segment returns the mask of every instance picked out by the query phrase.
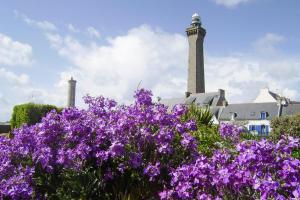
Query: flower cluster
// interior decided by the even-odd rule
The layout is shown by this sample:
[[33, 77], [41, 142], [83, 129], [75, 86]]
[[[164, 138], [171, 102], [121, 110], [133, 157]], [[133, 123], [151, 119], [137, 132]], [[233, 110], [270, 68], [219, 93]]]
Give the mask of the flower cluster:
[[222, 137], [222, 138], [230, 140], [234, 142], [238, 142], [241, 134], [244, 130], [243, 127], [237, 126], [238, 125], [233, 125], [229, 123], [220, 123], [219, 131]]
[[281, 140], [275, 144], [266, 140], [256, 141], [246, 141], [239, 143], [236, 147], [237, 155], [232, 155], [226, 151], [216, 151], [212, 158], [208, 158], [201, 156], [192, 164], [186, 164], [179, 167], [171, 173], [172, 179], [171, 184], [171, 188], [167, 189], [160, 193], [161, 199], [224, 199], [281, 199], [295, 199], [299, 198], [300, 168], [300, 160], [291, 157], [291, 152], [293, 148], [299, 147], [299, 140], [289, 137]]

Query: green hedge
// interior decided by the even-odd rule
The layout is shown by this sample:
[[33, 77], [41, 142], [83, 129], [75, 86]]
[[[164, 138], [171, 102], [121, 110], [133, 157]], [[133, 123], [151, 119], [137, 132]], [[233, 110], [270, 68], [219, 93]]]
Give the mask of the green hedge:
[[50, 111], [54, 109], [58, 111], [58, 112], [62, 110], [61, 109], [56, 107], [57, 106], [49, 105], [38, 104], [30, 103], [26, 103], [28, 104], [23, 104], [14, 106], [11, 121], [11, 128], [17, 128], [21, 126], [21, 125], [25, 123], [29, 125], [32, 125], [41, 121], [42, 117], [43, 117]]
[[274, 140], [278, 140], [282, 134], [289, 135], [295, 137], [300, 137], [300, 115], [295, 115], [293, 116], [286, 116], [273, 118], [271, 121], [271, 127], [272, 129], [271, 134], [271, 138]]

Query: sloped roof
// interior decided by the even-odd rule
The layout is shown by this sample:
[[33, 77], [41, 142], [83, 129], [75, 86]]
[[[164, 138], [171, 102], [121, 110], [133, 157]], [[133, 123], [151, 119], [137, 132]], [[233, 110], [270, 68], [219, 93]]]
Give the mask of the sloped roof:
[[162, 99], [158, 102], [162, 104], [163, 104], [171, 109], [176, 105], [179, 104], [185, 104], [185, 98], [183, 97], [181, 98], [176, 98], [166, 99]]
[[212, 104], [214, 99], [219, 97], [219, 93], [217, 92], [211, 92], [209, 93], [201, 93], [191, 94], [187, 99], [186, 103], [188, 104], [189, 99], [193, 99], [195, 100], [191, 103], [194, 103], [199, 106], [216, 106]]
[[284, 106], [282, 109], [282, 115], [291, 115], [300, 114], [300, 104], [298, 101], [297, 103], [293, 103], [293, 104], [291, 103], [287, 105], [289, 106]]
[[[233, 112], [237, 114], [236, 115], [235, 120], [257, 120], [261, 119], [261, 112], [265, 112], [267, 113], [267, 117], [266, 119], [270, 120], [278, 115], [278, 107], [277, 103], [269, 102], [271, 103], [251, 103], [231, 104], [229, 105], [223, 109], [220, 115], [220, 120], [231, 120]], [[289, 115], [300, 114], [300, 104], [288, 104], [287, 106], [283, 106], [282, 111], [282, 116]]]
[[189, 97], [185, 98], [186, 97], [179, 98], [165, 99], [161, 99], [159, 102], [169, 107], [169, 109], [172, 109], [175, 105], [180, 104], [190, 105], [194, 103], [196, 105], [200, 107], [203, 107], [208, 106], [213, 114], [218, 118], [220, 113], [220, 108], [222, 108], [221, 104], [223, 105], [222, 101], [226, 101], [223, 93], [222, 95], [220, 90], [217, 92], [201, 93], [191, 94]]
[[268, 93], [269, 91], [269, 93], [275, 100], [279, 100], [280, 99], [280, 95], [277, 94], [269, 90]]
[[184, 104], [189, 105], [193, 103], [194, 103], [198, 106], [218, 106], [219, 102], [226, 99], [221, 95], [220, 96], [220, 92], [210, 92], [208, 93], [201, 93], [191, 94], [189, 97], [185, 98], [186, 97], [179, 98], [163, 99], [159, 102], [167, 106], [172, 107], [177, 104]]
[[222, 120], [231, 120], [233, 112], [234, 113], [236, 113], [236, 117], [235, 120], [251, 120], [260, 119], [261, 115], [261, 112], [267, 112], [268, 114], [267, 119], [270, 119], [278, 115], [278, 107], [276, 103], [242, 103], [240, 104], [230, 104], [222, 110], [222, 112], [219, 119]]

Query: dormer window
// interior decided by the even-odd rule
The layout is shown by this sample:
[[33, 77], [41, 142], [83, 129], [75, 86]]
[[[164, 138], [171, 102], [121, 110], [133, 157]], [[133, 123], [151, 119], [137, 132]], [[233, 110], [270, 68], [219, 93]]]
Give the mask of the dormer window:
[[231, 120], [234, 121], [237, 116], [237, 113], [233, 112], [231, 114]]
[[267, 117], [267, 112], [261, 112], [261, 119], [266, 119]]

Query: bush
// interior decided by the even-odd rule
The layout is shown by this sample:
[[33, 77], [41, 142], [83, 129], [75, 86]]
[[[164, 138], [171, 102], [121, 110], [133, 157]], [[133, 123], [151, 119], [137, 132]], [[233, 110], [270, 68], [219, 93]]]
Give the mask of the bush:
[[[187, 121], [191, 120], [195, 121], [197, 126], [197, 130], [191, 133], [192, 137], [193, 135], [197, 141], [198, 145], [198, 152], [206, 156], [211, 157], [215, 151], [220, 149], [227, 148], [233, 149], [234, 147], [232, 139], [238, 140], [241, 132], [239, 127], [235, 125], [227, 124], [223, 123], [219, 126], [213, 124], [213, 115], [210, 111], [209, 107], [202, 108], [193, 104], [188, 107], [188, 111], [182, 118], [183, 121]], [[220, 132], [224, 134], [222, 136]], [[226, 135], [227, 132], [230, 135]]]
[[185, 121], [190, 120], [194, 120], [196, 123], [197, 127], [203, 127], [201, 126], [211, 127], [213, 123], [213, 115], [210, 111], [209, 107], [201, 108], [197, 106], [194, 104], [193, 104], [188, 107], [188, 112], [181, 118]]
[[196, 122], [197, 130], [191, 133], [196, 139], [198, 143], [198, 151], [203, 154], [209, 156], [213, 155], [213, 151], [219, 148], [218, 144], [222, 142], [222, 138], [218, 131], [218, 126], [212, 124], [213, 115], [210, 111], [208, 107], [204, 108], [199, 107], [194, 104], [193, 104], [188, 107], [188, 110], [186, 114], [182, 116], [182, 120], [184, 121], [188, 121], [192, 120]]
[[24, 124], [31, 125], [35, 124], [41, 121], [42, 117], [43, 117], [49, 112], [54, 109], [58, 111], [58, 109], [56, 106], [50, 105], [37, 104], [31, 103], [26, 103], [28, 104], [23, 104], [14, 106], [12, 116], [10, 123], [11, 123], [11, 127], [12, 129], [20, 127]]
[[294, 116], [287, 116], [277, 117], [271, 120], [271, 126], [272, 130], [270, 136], [271, 134], [271, 139], [275, 141], [278, 141], [282, 135], [287, 135], [300, 138], [300, 115], [296, 115]]
[[193, 161], [198, 154], [196, 140], [188, 133], [196, 129], [195, 122], [182, 122], [181, 117], [186, 111], [185, 106], [176, 105], [170, 114], [167, 107], [160, 104], [153, 104], [151, 97], [151, 92], [146, 90], [139, 90], [135, 96], [135, 103], [130, 106], [117, 106], [116, 102], [102, 97], [94, 98], [87, 96], [84, 101], [88, 104], [88, 109], [82, 110], [75, 108], [64, 109], [62, 113], [52, 111], [38, 124], [31, 126], [23, 126], [18, 129], [14, 129], [14, 139], [0, 138], [0, 178], [4, 181], [0, 181], [0, 199], [7, 197], [14, 199], [24, 198], [41, 199], [104, 199], [128, 199], [136, 200], [141, 199], [158, 198], [158, 191], [162, 190], [165, 184], [169, 185], [169, 173], [179, 165]]
[[[84, 99], [88, 106], [84, 111], [74, 108], [64, 109], [61, 114], [53, 110], [37, 124], [14, 129], [14, 138], [0, 137], [0, 199], [94, 199], [107, 200], [114, 199], [118, 200], [163, 199], [167, 200], [218, 199], [297, 199], [300, 195], [300, 160], [291, 157], [293, 149], [299, 147], [299, 140], [291, 137], [286, 137], [276, 143], [265, 140], [257, 141], [253, 140], [238, 142], [242, 130], [237, 126], [226, 124], [221, 124], [218, 131], [213, 131], [221, 141], [228, 141], [235, 145], [231, 148], [223, 147], [212, 153], [211, 157], [204, 156], [197, 151], [199, 146], [197, 139], [194, 135], [198, 123], [192, 119], [182, 120], [188, 109], [182, 105], [176, 105], [170, 113], [165, 105], [152, 103], [151, 91], [141, 89], [135, 93], [135, 102], [129, 106], [118, 106], [115, 101], [101, 97], [95, 98], [88, 96]], [[207, 150], [213, 142], [207, 142]], [[212, 128], [213, 126], [198, 126]]]
[[236, 147], [236, 154], [231, 154], [227, 151], [221, 151], [215, 152], [212, 158], [208, 158], [204, 156], [200, 156], [194, 163], [182, 165], [171, 173], [172, 178], [171, 183], [172, 186], [160, 193], [161, 200], [188, 200], [197, 199], [201, 200], [212, 199], [220, 200], [237, 199], [260, 199], [264, 200], [271, 199], [298, 199], [300, 196], [300, 160], [290, 157], [292, 149], [299, 146], [299, 140], [291, 138], [284, 138], [275, 143], [264, 139], [260, 141], [252, 140], [241, 142]]

